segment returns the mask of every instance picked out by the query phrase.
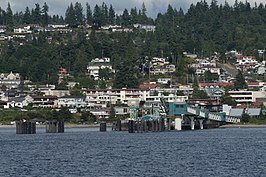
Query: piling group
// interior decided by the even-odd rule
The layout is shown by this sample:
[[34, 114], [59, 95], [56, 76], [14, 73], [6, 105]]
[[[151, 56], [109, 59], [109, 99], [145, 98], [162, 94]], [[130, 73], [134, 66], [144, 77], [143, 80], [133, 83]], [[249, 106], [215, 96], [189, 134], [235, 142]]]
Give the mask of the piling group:
[[160, 132], [170, 130], [175, 128], [172, 126], [172, 122], [171, 119], [167, 118], [167, 119], [162, 118], [160, 119], [148, 120], [142, 121], [136, 120], [138, 121], [133, 120], [123, 121], [119, 120], [113, 124], [112, 129], [114, 131], [127, 131], [130, 133], [136, 133], [155, 132]]
[[[20, 120], [22, 121], [16, 121], [16, 134], [36, 134], [36, 122], [30, 121]], [[54, 120], [52, 121], [46, 121], [46, 133], [64, 133], [64, 122], [62, 121], [58, 121]]]

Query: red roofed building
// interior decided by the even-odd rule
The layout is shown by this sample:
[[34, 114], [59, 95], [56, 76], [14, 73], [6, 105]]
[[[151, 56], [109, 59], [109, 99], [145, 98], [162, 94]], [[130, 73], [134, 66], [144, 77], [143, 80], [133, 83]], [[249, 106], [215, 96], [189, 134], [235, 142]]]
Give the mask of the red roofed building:
[[68, 73], [67, 69], [62, 67], [61, 66], [58, 70], [58, 74], [63, 75], [67, 75]]
[[144, 84], [140, 84], [139, 87], [140, 90], [145, 90], [154, 89], [158, 87], [160, 85], [156, 84], [142, 83]]
[[69, 74], [66, 68], [60, 67], [58, 70], [58, 77], [59, 75], [58, 84], [60, 84], [63, 80], [63, 79], [69, 76]]
[[235, 85], [231, 82], [202, 82], [200, 83], [199, 84], [200, 89], [201, 88], [212, 87], [222, 87], [231, 86]]
[[248, 67], [251, 67], [256, 65], [257, 64], [256, 57], [254, 56], [247, 57], [239, 56], [237, 59], [236, 64], [241, 67], [246, 67], [244, 68]]
[[266, 84], [266, 82], [247, 82], [247, 85], [250, 89], [250, 87], [255, 88], [255, 87], [259, 88], [265, 86]]

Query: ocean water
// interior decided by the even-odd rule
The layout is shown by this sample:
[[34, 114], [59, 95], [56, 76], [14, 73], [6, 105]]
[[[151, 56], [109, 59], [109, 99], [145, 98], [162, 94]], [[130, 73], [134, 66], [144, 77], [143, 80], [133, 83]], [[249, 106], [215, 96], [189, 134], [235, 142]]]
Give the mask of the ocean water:
[[59, 177], [73, 176], [112, 177], [132, 177], [136, 176], [147, 177], [156, 177], [171, 176], [175, 177], [184, 176], [240, 176], [255, 177], [266, 176], [266, 129], [261, 128], [244, 129], [240, 128], [232, 129], [215, 129], [175, 132], [145, 133], [140, 133], [130, 134], [126, 132], [111, 132], [113, 131], [101, 132], [94, 128], [69, 128], [65, 129], [65, 133], [59, 134], [46, 134], [43, 129], [37, 129], [37, 134], [31, 135], [16, 135], [14, 129], [4, 128], [0, 130], [0, 176], [4, 177], [8, 176], [17, 177], [45, 176], [50, 177], [54, 176]]

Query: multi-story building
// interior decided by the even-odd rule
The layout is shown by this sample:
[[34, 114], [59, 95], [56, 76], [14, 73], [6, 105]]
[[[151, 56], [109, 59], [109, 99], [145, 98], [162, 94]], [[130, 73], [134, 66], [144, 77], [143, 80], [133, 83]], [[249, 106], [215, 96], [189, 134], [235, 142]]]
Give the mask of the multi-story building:
[[58, 106], [59, 108], [63, 107], [74, 108], [83, 108], [87, 107], [88, 104], [87, 103], [86, 96], [64, 96], [59, 98], [58, 99]]
[[58, 97], [54, 96], [32, 96], [32, 107], [41, 108], [57, 108], [58, 106]]
[[138, 89], [87, 89], [89, 90], [85, 90], [90, 107], [96, 107], [105, 108], [109, 106], [111, 104], [121, 104], [129, 106], [139, 106], [141, 102], [145, 103], [144, 107], [145, 106], [148, 107], [155, 106], [159, 106], [161, 103], [161, 98], [164, 98], [165, 101], [170, 102], [184, 102], [187, 98], [188, 100], [188, 96], [177, 96], [176, 93], [176, 89], [172, 89], [173, 94], [169, 89], [169, 92], [166, 92], [164, 88], [163, 90], [157, 89], [150, 90], [148, 89], [142, 89], [144, 90]]
[[95, 80], [99, 80], [99, 74], [101, 69], [106, 69], [106, 68], [110, 70], [110, 72], [114, 73], [115, 71], [112, 67], [112, 65], [110, 63], [110, 58], [100, 58], [102, 59], [97, 58], [95, 59], [94, 59], [90, 62], [89, 63], [87, 67], [87, 72], [88, 72], [87, 74]]
[[107, 107], [108, 104], [116, 104], [120, 103], [121, 104], [134, 105], [138, 105], [140, 101], [140, 97], [146, 96], [148, 91], [147, 90], [131, 89], [87, 89], [89, 90], [85, 90], [86, 95], [91, 107]]
[[266, 96], [266, 92], [264, 91], [250, 91], [244, 90], [240, 90], [238, 91], [230, 91], [228, 92], [231, 97], [235, 99], [236, 102], [240, 104], [244, 103], [245, 104], [252, 103], [256, 102], [256, 99], [261, 98], [265, 98]]
[[0, 86], [5, 86], [8, 88], [6, 89], [18, 88], [18, 85], [19, 87], [21, 81], [20, 78], [20, 74], [18, 73], [14, 73], [10, 72], [9, 74], [7, 73], [1, 73], [0, 76]]

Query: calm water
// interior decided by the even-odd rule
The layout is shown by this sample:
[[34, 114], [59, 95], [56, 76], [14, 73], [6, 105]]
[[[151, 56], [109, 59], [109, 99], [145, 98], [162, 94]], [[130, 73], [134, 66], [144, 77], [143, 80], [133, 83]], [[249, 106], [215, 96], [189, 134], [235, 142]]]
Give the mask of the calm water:
[[44, 129], [38, 129], [36, 135], [16, 135], [14, 129], [0, 129], [0, 177], [10, 176], [14, 177], [21, 176], [83, 176], [99, 176], [106, 177], [110, 176], [119, 177], [143, 176], [147, 177], [172, 176], [231, 176], [266, 176], [266, 129], [217, 129], [192, 131], [174, 132], [136, 134], [131, 134], [124, 132], [98, 132], [98, 129], [66, 129], [66, 132], [62, 134], [48, 134], [44, 133]]

